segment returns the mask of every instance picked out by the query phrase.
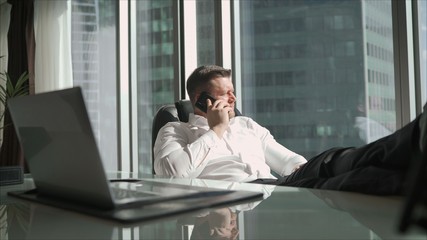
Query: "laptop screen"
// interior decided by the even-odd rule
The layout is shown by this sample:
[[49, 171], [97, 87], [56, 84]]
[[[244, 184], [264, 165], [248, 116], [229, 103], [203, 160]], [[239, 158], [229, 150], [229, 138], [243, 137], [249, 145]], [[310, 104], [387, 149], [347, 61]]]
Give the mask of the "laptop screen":
[[109, 188], [103, 165], [92, 130], [80, 88], [76, 87], [68, 89], [10, 99], [8, 103], [14, 125], [24, 151], [24, 156], [39, 192], [46, 194], [83, 201], [87, 198], [87, 201], [108, 207], [112, 205]]

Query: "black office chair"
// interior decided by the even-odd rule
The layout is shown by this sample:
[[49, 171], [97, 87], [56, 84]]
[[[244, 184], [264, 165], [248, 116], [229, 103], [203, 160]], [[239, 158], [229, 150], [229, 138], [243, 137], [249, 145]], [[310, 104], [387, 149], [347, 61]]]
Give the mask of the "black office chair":
[[[184, 122], [188, 122], [189, 114], [194, 112], [192, 104], [189, 100], [184, 99], [178, 101], [174, 104], [170, 104], [164, 105], [158, 110], [153, 119], [152, 128], [152, 149], [154, 149], [154, 145], [159, 131], [166, 123], [171, 122], [179, 121]], [[152, 151], [152, 173], [155, 174], [154, 167], [154, 151]], [[235, 108], [236, 116], [242, 116], [241, 112]]]

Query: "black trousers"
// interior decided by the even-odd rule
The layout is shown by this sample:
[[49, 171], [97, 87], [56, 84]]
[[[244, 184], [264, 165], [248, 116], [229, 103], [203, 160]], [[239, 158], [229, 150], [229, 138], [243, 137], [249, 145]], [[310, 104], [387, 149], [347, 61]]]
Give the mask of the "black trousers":
[[419, 136], [418, 118], [394, 133], [369, 144], [356, 148], [334, 148], [326, 151], [312, 158], [304, 165], [299, 169], [290, 175], [279, 181], [257, 180], [253, 182], [290, 186], [323, 189], [349, 191], [380, 195], [398, 195], [403, 194], [406, 176], [405, 176], [411, 164], [411, 155], [415, 152], [420, 151], [418, 146]]

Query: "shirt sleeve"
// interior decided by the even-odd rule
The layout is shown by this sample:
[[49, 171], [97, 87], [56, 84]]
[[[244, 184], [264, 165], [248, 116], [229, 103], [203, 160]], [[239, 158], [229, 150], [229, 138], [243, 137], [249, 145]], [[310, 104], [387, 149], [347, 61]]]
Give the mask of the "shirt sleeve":
[[307, 161], [304, 157], [290, 150], [282, 145], [276, 141], [269, 131], [269, 130], [261, 126], [254, 121], [251, 122], [252, 127], [261, 139], [263, 143], [265, 157], [267, 165], [275, 172], [281, 176], [286, 176], [292, 173], [293, 170], [300, 165], [306, 163]]
[[167, 123], [159, 132], [154, 147], [154, 167], [156, 174], [167, 176], [186, 177], [195, 178], [200, 175], [207, 163], [206, 158], [211, 148], [215, 148], [220, 140], [216, 134], [211, 129], [192, 142], [191, 141], [190, 128], [180, 125], [186, 123], [175, 123]]
[[268, 142], [266, 145], [265, 156], [266, 154], [266, 161], [272, 170], [282, 176], [286, 176], [291, 174], [294, 169], [300, 165], [305, 163], [308, 161], [304, 157], [288, 149], [280, 144], [273, 138], [268, 140]]

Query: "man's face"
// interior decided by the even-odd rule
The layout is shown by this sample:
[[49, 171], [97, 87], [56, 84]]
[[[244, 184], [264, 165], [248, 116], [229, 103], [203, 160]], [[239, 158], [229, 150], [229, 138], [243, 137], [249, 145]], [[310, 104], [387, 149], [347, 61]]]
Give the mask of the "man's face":
[[210, 229], [210, 236], [214, 239], [236, 239], [238, 234], [237, 223], [237, 217], [236, 213], [232, 213], [229, 208], [218, 209], [209, 213], [208, 217], [208, 221]]
[[[233, 110], [229, 112], [229, 117], [232, 118], [235, 116], [234, 108], [235, 106], [236, 98], [234, 94], [234, 87], [232, 82], [230, 78], [220, 77], [219, 77], [212, 79], [209, 83], [208, 92], [211, 96], [217, 100], [221, 100], [227, 103]], [[197, 113], [204, 116], [205, 116], [204, 112], [199, 111], [202, 113]], [[196, 97], [196, 99], [200, 96], [199, 92]]]

